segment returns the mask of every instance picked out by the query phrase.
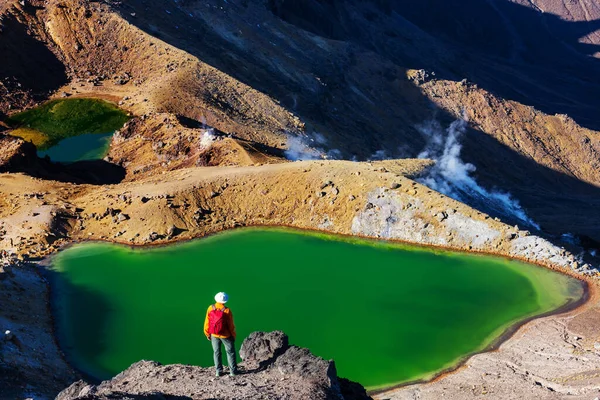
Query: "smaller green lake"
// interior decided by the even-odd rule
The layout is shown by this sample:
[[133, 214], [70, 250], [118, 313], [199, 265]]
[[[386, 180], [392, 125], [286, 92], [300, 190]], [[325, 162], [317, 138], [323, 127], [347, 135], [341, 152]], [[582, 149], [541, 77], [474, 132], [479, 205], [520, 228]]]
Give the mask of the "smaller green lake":
[[168, 247], [141, 249], [102, 243], [86, 243], [73, 246], [53, 257], [51, 270], [52, 302], [59, 343], [73, 366], [99, 380], [110, 377], [142, 359], [207, 366], [212, 365], [212, 349], [203, 334], [204, 312], [218, 291], [228, 291], [239, 338], [237, 345], [252, 331], [284, 330], [293, 344], [310, 348], [313, 353], [336, 362], [339, 375], [357, 381], [370, 388], [382, 387], [427, 377], [455, 364], [465, 356], [484, 349], [518, 321], [550, 311], [581, 298], [584, 288], [579, 281], [536, 266], [494, 257], [462, 254], [280, 229], [243, 229]]
[[110, 140], [114, 131], [122, 127], [129, 118], [125, 112], [111, 103], [102, 100], [79, 98], [72, 99], [53, 100], [37, 107], [12, 116], [7, 121], [16, 128], [12, 134], [34, 143], [38, 149], [38, 156], [43, 157], [47, 155], [54, 161], [63, 162], [102, 159], [108, 151]]

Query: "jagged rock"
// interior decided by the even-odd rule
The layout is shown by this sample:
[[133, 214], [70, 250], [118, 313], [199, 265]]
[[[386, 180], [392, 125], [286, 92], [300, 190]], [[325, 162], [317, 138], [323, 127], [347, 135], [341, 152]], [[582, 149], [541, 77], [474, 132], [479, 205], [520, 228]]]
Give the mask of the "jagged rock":
[[349, 380], [345, 378], [338, 378], [340, 391], [343, 399], [364, 400], [368, 400], [373, 398], [367, 395], [366, 389], [358, 383]]
[[[214, 369], [183, 365], [163, 365], [150, 361], [142, 361], [135, 363], [112, 379], [93, 387], [82, 381], [76, 382], [61, 392], [55, 400], [163, 399], [202, 399], [207, 398], [230, 399], [246, 399], [267, 398], [271, 399], [352, 400], [365, 400], [370, 399], [360, 384], [337, 378], [334, 363], [312, 355], [309, 350], [293, 346], [288, 346], [288, 337], [281, 331], [274, 332], [253, 332], [244, 342], [240, 354], [245, 361], [241, 365], [243, 373], [235, 377], [214, 378]], [[249, 360], [263, 363], [262, 367], [255, 369], [249, 369]]]
[[333, 185], [333, 182], [330, 180], [326, 180], [328, 181], [324, 181], [320, 187], [321, 191], [322, 190], [331, 185]]
[[36, 160], [36, 149], [34, 145], [19, 138], [11, 136], [0, 134], [0, 173], [5, 172], [19, 172], [26, 168], [31, 162], [31, 160]]
[[59, 393], [55, 400], [65, 400], [86, 397], [94, 394], [95, 390], [94, 386], [89, 384], [82, 380], [79, 380], [64, 390]]
[[333, 361], [327, 361], [319, 357], [314, 356], [308, 349], [293, 346], [288, 349], [279, 357], [275, 360], [275, 366], [283, 375], [295, 375], [306, 379], [315, 382], [329, 386], [337, 382], [336, 368]]
[[517, 234], [513, 232], [507, 232], [505, 235], [505, 239], [510, 241], [511, 240], [515, 239], [517, 236]]
[[173, 225], [169, 227], [167, 231], [167, 237], [170, 238], [171, 238], [179, 234], [182, 230], [174, 225]]
[[253, 332], [243, 341], [240, 351], [240, 357], [245, 361], [255, 362], [259, 364], [263, 364], [272, 361], [287, 350], [289, 346], [288, 336], [283, 331], [276, 331], [272, 332]]

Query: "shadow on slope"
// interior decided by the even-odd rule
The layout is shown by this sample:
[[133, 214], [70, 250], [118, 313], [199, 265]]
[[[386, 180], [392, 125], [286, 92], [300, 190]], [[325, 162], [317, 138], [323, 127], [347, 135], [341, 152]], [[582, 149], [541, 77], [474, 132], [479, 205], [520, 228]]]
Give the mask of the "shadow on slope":
[[[600, 60], [589, 56], [600, 52], [600, 44], [581, 43], [580, 39], [589, 33], [600, 30], [600, 19], [589, 21], [565, 21], [558, 16], [504, 0], [462, 0], [458, 1], [434, 0], [415, 1], [405, 0], [374, 0], [367, 2], [332, 0], [298, 2], [286, 0], [269, 0], [269, 7], [274, 14], [288, 22], [322, 37], [355, 43], [405, 67], [433, 69], [439, 77], [454, 80], [465, 78], [502, 97], [533, 106], [549, 114], [568, 114], [580, 124], [593, 129], [600, 129], [596, 111], [600, 103]], [[450, 58], [437, 55], [433, 61], [427, 53], [430, 49], [424, 48], [422, 54], [411, 54], [409, 47], [422, 48], [422, 42], [432, 38], [454, 55]], [[409, 24], [414, 24], [413, 33], [423, 39], [416, 42], [407, 40], [403, 31]]]
[[[582, 181], [575, 177], [548, 168], [502, 144], [486, 133], [473, 128], [467, 128], [464, 140], [464, 160], [477, 166], [475, 176], [480, 184], [488, 188], [496, 188], [509, 191], [521, 204], [529, 216], [538, 224], [544, 232], [553, 235], [559, 235], [568, 232], [600, 240], [600, 215], [597, 211], [600, 207], [600, 188]], [[477, 208], [486, 212], [486, 202], [482, 204], [471, 204]]]
[[[438, 0], [419, 2], [376, 0], [366, 2], [329, 0], [300, 2], [271, 0], [266, 7], [259, 1], [204, 2], [189, 0], [167, 7], [132, 0], [118, 8], [124, 18], [149, 33], [192, 54], [237, 79], [272, 96], [307, 121], [307, 128], [321, 132], [327, 140], [326, 147], [341, 149], [344, 158], [366, 159], [379, 149], [387, 149], [390, 156], [416, 156], [426, 144], [414, 126], [434, 116], [449, 121], [451, 116], [435, 107], [405, 76], [405, 68], [434, 68], [439, 76], [455, 80], [469, 73], [473, 81], [508, 98], [520, 97], [548, 112], [590, 111], [600, 98], [589, 96], [600, 81], [600, 75], [590, 74], [598, 68], [598, 61], [574, 53], [562, 41], [574, 40], [579, 34], [595, 28], [596, 23], [567, 23], [553, 16], [542, 17], [527, 7], [501, 2], [487, 3], [473, 0], [449, 3]], [[600, 217], [594, 217], [600, 189], [542, 166], [505, 146], [483, 132], [470, 130], [465, 143], [465, 158], [477, 166], [477, 174], [487, 187], [499, 187], [514, 193], [531, 217], [553, 233], [572, 231], [598, 238]], [[525, 54], [513, 56], [519, 45], [510, 29], [519, 29], [518, 37], [525, 35]], [[531, 64], [524, 58], [531, 52], [542, 65], [555, 61], [550, 67]], [[572, 68], [576, 75], [559, 79], [567, 68]], [[434, 35], [455, 45], [442, 44]], [[556, 37], [564, 29], [566, 38]], [[541, 26], [551, 25], [554, 33]], [[432, 16], [431, 9], [436, 9], [438, 17]]]
[[57, 89], [68, 82], [65, 67], [45, 44], [37, 40], [28, 32], [28, 28], [13, 16], [4, 18], [0, 35], [0, 54], [2, 54], [2, 62], [0, 62], [0, 78], [7, 78], [14, 79], [22, 90], [30, 90], [38, 100], [49, 92]]

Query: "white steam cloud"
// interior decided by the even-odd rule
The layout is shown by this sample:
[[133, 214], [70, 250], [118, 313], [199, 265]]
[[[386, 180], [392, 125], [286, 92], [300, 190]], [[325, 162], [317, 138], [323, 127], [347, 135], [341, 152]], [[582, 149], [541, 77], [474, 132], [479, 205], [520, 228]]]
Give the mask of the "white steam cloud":
[[416, 127], [427, 140], [426, 148], [419, 154], [417, 158], [426, 158], [435, 160], [436, 164], [429, 170], [427, 175], [417, 180], [422, 184], [460, 201], [478, 206], [482, 208], [494, 211], [500, 214], [516, 218], [520, 221], [539, 230], [539, 226], [527, 216], [517, 200], [513, 199], [509, 193], [496, 190], [488, 190], [479, 185], [471, 174], [477, 169], [474, 165], [464, 162], [460, 156], [462, 148], [460, 140], [467, 127], [467, 119], [460, 119], [453, 122], [445, 131], [437, 121], [431, 121]]
[[288, 135], [287, 140], [287, 145], [288, 149], [284, 152], [286, 158], [293, 161], [327, 159], [340, 159], [342, 155], [341, 151], [337, 149], [332, 149], [326, 150], [321, 147], [327, 145], [327, 139], [321, 134], [316, 132], [306, 136], [296, 136]]
[[204, 149], [206, 149], [210, 148], [215, 141], [216, 140], [216, 136], [213, 127], [209, 129], [205, 130], [200, 140], [200, 147]]

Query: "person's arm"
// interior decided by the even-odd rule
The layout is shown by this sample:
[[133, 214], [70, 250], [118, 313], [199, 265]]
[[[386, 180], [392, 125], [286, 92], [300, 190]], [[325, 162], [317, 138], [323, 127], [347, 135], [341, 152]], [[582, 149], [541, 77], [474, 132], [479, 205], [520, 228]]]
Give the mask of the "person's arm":
[[236, 336], [236, 332], [234, 323], [233, 319], [233, 315], [231, 309], [229, 309], [229, 316], [228, 320], [229, 326], [229, 330], [234, 340], [235, 340]]
[[211, 308], [210, 306], [207, 310], [205, 319], [204, 324], [204, 333], [208, 340], [210, 340], [209, 327], [209, 314], [211, 310]]

